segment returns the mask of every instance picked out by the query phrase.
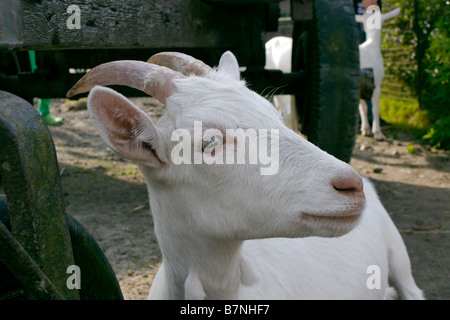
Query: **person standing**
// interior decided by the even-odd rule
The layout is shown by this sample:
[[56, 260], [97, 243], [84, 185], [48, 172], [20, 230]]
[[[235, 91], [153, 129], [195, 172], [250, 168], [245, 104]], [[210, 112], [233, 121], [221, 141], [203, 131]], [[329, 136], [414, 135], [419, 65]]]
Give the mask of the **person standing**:
[[[63, 124], [63, 118], [57, 117], [53, 117], [50, 113], [49, 107], [52, 100], [53, 99], [41, 99], [39, 98], [38, 106], [38, 110], [43, 118], [47, 125], [52, 126], [59, 126]], [[36, 52], [34, 51], [28, 51], [31, 68], [31, 72], [33, 73], [38, 68], [36, 62]]]

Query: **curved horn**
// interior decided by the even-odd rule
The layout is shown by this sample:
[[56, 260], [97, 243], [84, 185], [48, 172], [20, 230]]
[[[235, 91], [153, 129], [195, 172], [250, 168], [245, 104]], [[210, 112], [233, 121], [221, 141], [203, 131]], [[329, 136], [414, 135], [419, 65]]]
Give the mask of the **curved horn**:
[[147, 60], [147, 63], [151, 63], [167, 67], [171, 69], [182, 73], [183, 75], [188, 76], [191, 74], [194, 74], [198, 76], [203, 76], [208, 72], [212, 70], [212, 68], [203, 62], [189, 55], [177, 52], [163, 52], [154, 55]]
[[166, 103], [166, 98], [172, 94], [175, 89], [172, 80], [179, 78], [185, 78], [182, 74], [165, 67], [140, 61], [128, 60], [119, 60], [98, 65], [92, 69], [86, 74], [67, 92], [66, 96], [71, 97], [75, 95], [89, 91], [96, 85], [124, 85], [132, 87], [142, 91], [154, 97], [163, 103]]

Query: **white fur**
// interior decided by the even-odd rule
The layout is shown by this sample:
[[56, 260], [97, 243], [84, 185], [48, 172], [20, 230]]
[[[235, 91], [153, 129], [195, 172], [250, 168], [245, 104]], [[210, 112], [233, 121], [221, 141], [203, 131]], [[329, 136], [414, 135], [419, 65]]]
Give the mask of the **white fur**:
[[[374, 83], [375, 87], [371, 96], [373, 118], [372, 127], [372, 131], [373, 137], [377, 140], [382, 140], [386, 138], [381, 131], [380, 122], [380, 104], [381, 86], [384, 75], [384, 65], [381, 50], [381, 28], [368, 28], [367, 21], [369, 14], [363, 15], [356, 15], [356, 20], [363, 23], [366, 36], [366, 41], [359, 46], [360, 56], [360, 68], [372, 68], [374, 73]], [[365, 100], [361, 99], [360, 101], [359, 108], [361, 119], [361, 134], [368, 136], [371, 130], [367, 114], [368, 108]], [[396, 16], [400, 13], [400, 8], [397, 8], [385, 14], [381, 14], [381, 26], [383, 22]]]
[[[291, 67], [292, 43], [292, 38], [283, 36], [279, 36], [271, 39], [265, 44], [266, 62], [265, 69], [280, 70], [285, 73], [291, 73]], [[292, 127], [291, 120], [291, 95], [274, 95], [273, 100], [275, 106], [281, 113], [285, 125]], [[275, 88], [271, 90], [276, 90], [279, 88]]]
[[[156, 126], [147, 120], [129, 100], [109, 88], [95, 87], [88, 97], [88, 108], [94, 123], [108, 145], [137, 162], [147, 182], [156, 235], [163, 257], [163, 262], [153, 281], [149, 295], [151, 299], [373, 299], [390, 298], [393, 291], [388, 285], [388, 277], [392, 278], [402, 298], [424, 298], [412, 279], [409, 259], [401, 237], [368, 181], [364, 181], [365, 201], [362, 193], [337, 191], [335, 187], [343, 181], [359, 183], [361, 178], [350, 166], [319, 149], [285, 126], [273, 106], [260, 96], [246, 88], [245, 83], [236, 78], [237, 62], [228, 52], [216, 71], [212, 71], [204, 77], [193, 76], [175, 80], [176, 91], [167, 100], [167, 112]], [[217, 128], [262, 128], [279, 130], [279, 170], [275, 175], [260, 176], [260, 164], [212, 165], [174, 164], [170, 160], [171, 149], [179, 142], [170, 140], [175, 129], [183, 128], [193, 131], [193, 122], [200, 120], [207, 126]], [[380, 268], [380, 289], [369, 289], [366, 284], [368, 277], [367, 267], [377, 264]], [[344, 222], [331, 219], [350, 213], [363, 215], [359, 220]], [[224, 148], [214, 155], [219, 156], [236, 147], [237, 141], [224, 141]], [[145, 139], [147, 145], [156, 144], [152, 154], [139, 146], [141, 139]], [[111, 112], [111, 107], [124, 110], [123, 113]], [[315, 215], [314, 220], [307, 220], [305, 213]], [[128, 114], [132, 125], [121, 115]]]

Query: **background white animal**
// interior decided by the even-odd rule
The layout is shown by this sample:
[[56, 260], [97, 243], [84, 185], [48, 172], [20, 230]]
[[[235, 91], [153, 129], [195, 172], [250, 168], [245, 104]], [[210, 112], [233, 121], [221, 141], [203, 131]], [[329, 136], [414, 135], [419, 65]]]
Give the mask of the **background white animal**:
[[[366, 36], [366, 41], [359, 46], [360, 56], [360, 68], [372, 68], [374, 73], [374, 81], [375, 87], [373, 91], [371, 100], [372, 104], [372, 113], [373, 115], [372, 130], [373, 137], [378, 140], [382, 140], [386, 138], [381, 131], [380, 122], [380, 104], [381, 86], [384, 75], [384, 66], [381, 49], [381, 27], [384, 21], [396, 17], [400, 12], [400, 8], [397, 8], [387, 13], [381, 15], [379, 29], [377, 25], [372, 25], [372, 22], [377, 22], [373, 16], [369, 22], [369, 17], [372, 15], [371, 10], [379, 11], [379, 6], [370, 6], [367, 13], [363, 15], [356, 15], [356, 20], [363, 23]], [[359, 108], [361, 119], [361, 133], [366, 136], [370, 135], [371, 130], [367, 115], [368, 109], [366, 101], [361, 99], [360, 101]]]
[[[284, 73], [291, 73], [292, 38], [283, 36], [279, 36], [273, 38], [266, 42], [265, 46], [266, 60], [265, 69], [280, 70]], [[291, 109], [292, 102], [291, 101], [291, 95], [273, 95], [273, 102], [275, 106], [281, 113], [285, 125], [293, 129], [295, 127], [291, 120], [291, 114], [295, 114]], [[278, 89], [277, 87], [272, 90]], [[292, 119], [292, 120], [297, 121], [296, 119]]]
[[[394, 290], [387, 285], [390, 278], [403, 299], [420, 299], [424, 297], [412, 278], [408, 254], [400, 235], [378, 198], [371, 184], [364, 180], [347, 164], [327, 154], [285, 126], [274, 107], [266, 100], [246, 87], [239, 77], [238, 64], [234, 56], [228, 51], [222, 57], [217, 71], [190, 57], [177, 53], [162, 53], [150, 58], [148, 63], [136, 61], [116, 61], [97, 66], [88, 73], [69, 91], [68, 96], [91, 90], [88, 99], [88, 109], [94, 124], [109, 147], [135, 162], [141, 170], [147, 182], [156, 235], [163, 255], [163, 262], [152, 284], [149, 299], [355, 299], [392, 298]], [[261, 164], [185, 164], [175, 165], [171, 160], [172, 150], [179, 142], [171, 136], [176, 129], [193, 130], [194, 121], [202, 121], [204, 128], [215, 128], [223, 131], [228, 128], [262, 128], [279, 131], [279, 171], [273, 175], [260, 175]], [[155, 126], [149, 117], [122, 95], [108, 88], [97, 85], [126, 84], [144, 91], [166, 104], [167, 112]], [[226, 137], [223, 141], [223, 147], [204, 157], [222, 157], [246, 142]], [[203, 138], [194, 136], [192, 152], [202, 152]], [[373, 266], [379, 267], [373, 284], [371, 271]]]

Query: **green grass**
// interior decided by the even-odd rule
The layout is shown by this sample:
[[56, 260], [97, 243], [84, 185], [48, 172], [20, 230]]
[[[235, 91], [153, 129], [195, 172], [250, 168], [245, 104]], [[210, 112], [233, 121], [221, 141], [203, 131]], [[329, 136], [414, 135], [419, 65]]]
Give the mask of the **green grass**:
[[127, 168], [123, 169], [113, 168], [107, 168], [106, 171], [111, 173], [112, 178], [113, 177], [120, 176], [126, 176], [130, 177], [137, 176], [140, 174], [140, 170], [137, 168]]
[[450, 117], [447, 113], [443, 112], [440, 118], [433, 121], [431, 116], [427, 111], [420, 108], [417, 101], [409, 101], [397, 100], [393, 98], [382, 96], [380, 100], [380, 114], [383, 119], [393, 125], [395, 130], [403, 130], [411, 133], [422, 140], [425, 144], [428, 144], [435, 148], [450, 149]]
[[395, 99], [382, 96], [380, 100], [380, 116], [386, 121], [394, 125], [395, 128], [407, 131], [419, 136], [423, 136], [430, 129], [431, 125], [427, 112], [425, 110], [421, 110], [417, 101], [411, 101], [395, 100]]

